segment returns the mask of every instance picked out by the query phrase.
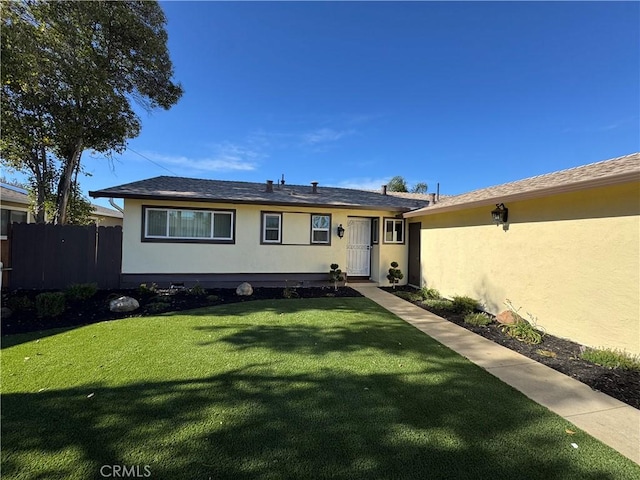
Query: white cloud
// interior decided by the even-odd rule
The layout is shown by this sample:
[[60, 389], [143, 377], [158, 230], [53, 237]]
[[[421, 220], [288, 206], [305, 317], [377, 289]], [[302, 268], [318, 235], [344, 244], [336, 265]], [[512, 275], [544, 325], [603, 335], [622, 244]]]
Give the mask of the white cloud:
[[143, 156], [166, 167], [171, 170], [179, 166], [182, 175], [185, 171], [196, 172], [213, 172], [236, 171], [251, 171], [257, 169], [257, 163], [261, 155], [253, 150], [240, 146], [232, 144], [221, 144], [216, 147], [218, 151], [214, 155], [206, 157], [196, 158], [184, 156], [177, 156], [160, 154], [153, 152], [144, 152]]
[[314, 145], [336, 141], [346, 136], [354, 134], [354, 130], [336, 130], [329, 128], [321, 128], [302, 134], [302, 143], [310, 145]]
[[372, 190], [376, 191], [380, 190], [382, 185], [386, 185], [389, 181], [391, 177], [383, 177], [377, 178], [365, 177], [363, 178], [356, 178], [343, 180], [336, 184], [331, 186], [346, 188], [365, 190]]

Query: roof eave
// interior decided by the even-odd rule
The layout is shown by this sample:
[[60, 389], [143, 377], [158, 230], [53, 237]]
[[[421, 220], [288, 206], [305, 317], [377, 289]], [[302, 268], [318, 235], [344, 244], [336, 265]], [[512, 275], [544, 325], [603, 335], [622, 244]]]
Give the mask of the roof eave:
[[101, 191], [90, 191], [89, 195], [94, 198], [115, 198], [144, 200], [177, 201], [203, 203], [212, 203], [233, 204], [299, 207], [344, 209], [365, 210], [390, 211], [395, 212], [409, 212], [412, 207], [407, 207], [388, 205], [374, 205], [312, 202], [314, 203], [300, 202], [268, 201], [260, 200], [240, 200], [224, 198], [184, 197], [170, 195], [138, 194], [117, 193]]
[[427, 207], [410, 211], [404, 214], [404, 218], [409, 218], [443, 213], [487, 206], [497, 203], [505, 203], [511, 201], [516, 201], [536, 199], [548, 196], [584, 190], [594, 188], [618, 185], [627, 183], [640, 181], [640, 172], [627, 172], [627, 173], [573, 183], [517, 193], [497, 195], [479, 200], [466, 202], [457, 204]]

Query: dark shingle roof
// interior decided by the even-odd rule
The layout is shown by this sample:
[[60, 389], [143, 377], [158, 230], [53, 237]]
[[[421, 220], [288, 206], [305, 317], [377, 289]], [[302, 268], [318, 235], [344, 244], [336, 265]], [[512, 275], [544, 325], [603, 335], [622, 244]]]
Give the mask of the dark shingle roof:
[[344, 208], [369, 209], [384, 209], [398, 211], [407, 211], [428, 205], [428, 197], [424, 195], [408, 198], [389, 192], [386, 196], [379, 192], [341, 188], [317, 186], [317, 193], [312, 193], [312, 186], [288, 185], [280, 186], [274, 183], [272, 192], [267, 192], [266, 184], [248, 182], [228, 181], [165, 176], [160, 176], [149, 179], [96, 191], [88, 192], [93, 198], [101, 197], [174, 200], [224, 203], [282, 205], [291, 205]]

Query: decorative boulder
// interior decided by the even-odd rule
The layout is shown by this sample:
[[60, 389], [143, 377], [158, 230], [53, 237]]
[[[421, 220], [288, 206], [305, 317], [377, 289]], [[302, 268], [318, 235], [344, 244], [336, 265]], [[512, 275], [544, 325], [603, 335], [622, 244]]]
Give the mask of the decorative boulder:
[[139, 308], [139, 302], [135, 299], [131, 297], [124, 296], [110, 301], [109, 306], [111, 312], [130, 312], [135, 310]]
[[510, 310], [506, 310], [499, 313], [496, 317], [496, 322], [503, 324], [513, 324], [518, 322], [521, 320], [519, 315], [516, 314]]
[[238, 286], [236, 290], [236, 294], [240, 296], [251, 296], [253, 293], [253, 289], [252, 287], [249, 283], [245, 282]]

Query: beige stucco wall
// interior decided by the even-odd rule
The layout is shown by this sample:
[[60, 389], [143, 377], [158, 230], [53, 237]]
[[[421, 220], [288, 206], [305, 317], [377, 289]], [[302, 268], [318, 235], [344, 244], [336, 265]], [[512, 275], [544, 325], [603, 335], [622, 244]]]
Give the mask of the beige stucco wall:
[[505, 309], [503, 302], [508, 297], [516, 307], [522, 307], [521, 313], [530, 312], [536, 316], [539, 324], [550, 333], [588, 345], [619, 348], [640, 354], [640, 183], [556, 195], [542, 199], [507, 203], [509, 214], [508, 230], [491, 223], [490, 208], [485, 207], [421, 217], [421, 267], [423, 284], [436, 288], [445, 296], [468, 295], [481, 300], [492, 314]]
[[[393, 217], [397, 212], [319, 208], [216, 204], [204, 203], [130, 200], [124, 201], [123, 249], [122, 274], [159, 273], [311, 273], [328, 272], [330, 264], [338, 263], [342, 269], [346, 270], [347, 238], [339, 239], [335, 232], [339, 223], [346, 227], [348, 216], [371, 217]], [[180, 208], [236, 209], [236, 244], [161, 243], [141, 242], [142, 205], [172, 206]], [[386, 272], [389, 262], [396, 260], [406, 272], [406, 254], [404, 245], [381, 244], [372, 251], [372, 279], [386, 284]], [[260, 245], [261, 211], [285, 212], [283, 218], [283, 245]], [[332, 214], [331, 235], [331, 245], [310, 245], [310, 213]]]

